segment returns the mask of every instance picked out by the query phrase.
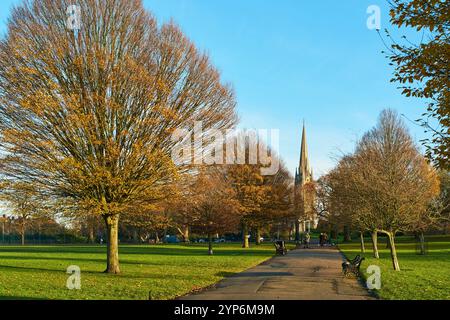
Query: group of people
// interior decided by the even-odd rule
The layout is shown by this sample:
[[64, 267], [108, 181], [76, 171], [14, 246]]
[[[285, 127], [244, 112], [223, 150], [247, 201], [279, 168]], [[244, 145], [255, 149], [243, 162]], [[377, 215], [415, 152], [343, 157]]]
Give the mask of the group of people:
[[326, 233], [321, 233], [319, 237], [319, 242], [321, 247], [324, 247], [328, 242], [328, 234]]
[[[306, 233], [302, 234], [302, 239], [303, 248], [305, 249], [310, 248], [311, 237], [310, 232], [304, 232]], [[320, 233], [319, 240], [319, 245], [322, 247], [329, 243], [328, 233]]]

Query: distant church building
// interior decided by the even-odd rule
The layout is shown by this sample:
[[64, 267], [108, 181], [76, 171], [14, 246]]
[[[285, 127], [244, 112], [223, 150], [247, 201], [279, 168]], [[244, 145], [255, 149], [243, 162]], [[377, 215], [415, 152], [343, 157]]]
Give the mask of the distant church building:
[[295, 212], [297, 221], [295, 221], [296, 239], [298, 242], [300, 233], [317, 228], [318, 222], [317, 216], [313, 209], [315, 200], [313, 180], [313, 173], [309, 161], [306, 131], [305, 125], [303, 123], [303, 128], [301, 144], [301, 148], [299, 166], [296, 170], [295, 175], [294, 200]]

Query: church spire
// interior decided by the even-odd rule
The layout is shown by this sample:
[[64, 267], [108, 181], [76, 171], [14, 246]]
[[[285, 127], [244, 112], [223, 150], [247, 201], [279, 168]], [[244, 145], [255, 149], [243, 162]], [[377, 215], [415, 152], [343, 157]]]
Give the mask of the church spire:
[[312, 176], [312, 172], [309, 161], [308, 150], [307, 142], [306, 129], [305, 123], [303, 120], [303, 127], [302, 138], [301, 149], [299, 167], [299, 181], [301, 185], [303, 185], [307, 182], [311, 181], [312, 179], [311, 174]]

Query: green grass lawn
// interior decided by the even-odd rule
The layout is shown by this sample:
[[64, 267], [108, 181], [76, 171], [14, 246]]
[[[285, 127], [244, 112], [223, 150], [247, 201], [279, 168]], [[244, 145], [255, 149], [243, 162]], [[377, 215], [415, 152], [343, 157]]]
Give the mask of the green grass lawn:
[[[106, 250], [105, 246], [10, 246], [0, 247], [0, 299], [149, 299], [149, 291], [154, 299], [171, 299], [213, 284], [230, 274], [242, 271], [258, 264], [273, 256], [275, 250], [271, 243], [242, 250], [239, 244], [216, 244], [214, 250], [215, 256], [208, 256], [206, 245], [120, 246], [121, 275], [109, 275], [101, 273], [105, 268]], [[69, 275], [65, 273], [69, 265], [78, 265], [81, 269], [81, 290], [68, 290], [65, 285]]]
[[[380, 254], [379, 260], [372, 257], [372, 247], [369, 239], [366, 239], [366, 253], [362, 255], [366, 258], [361, 267], [365, 278], [368, 274], [364, 273], [369, 265], [378, 265], [381, 269], [381, 275], [382, 287], [377, 293], [381, 299], [408, 300], [427, 300], [429, 299], [450, 300], [450, 237], [438, 236], [434, 236], [425, 238], [428, 242], [428, 255], [416, 255], [416, 241], [409, 237], [399, 238], [397, 242], [397, 249], [401, 272], [393, 272], [389, 249], [386, 248], [386, 242], [379, 244]], [[342, 252], [351, 259], [361, 252], [359, 242], [353, 243], [339, 245]]]

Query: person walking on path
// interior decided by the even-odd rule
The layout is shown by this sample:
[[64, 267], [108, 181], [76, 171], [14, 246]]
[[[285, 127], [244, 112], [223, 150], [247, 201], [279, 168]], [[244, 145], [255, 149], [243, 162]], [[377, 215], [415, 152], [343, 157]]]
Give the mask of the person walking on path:
[[328, 242], [330, 240], [328, 239], [328, 235], [329, 234], [325, 233], [323, 235], [323, 242], [325, 246]]
[[304, 248], [309, 248], [310, 240], [310, 236], [309, 232], [306, 232], [305, 237], [305, 244]]

